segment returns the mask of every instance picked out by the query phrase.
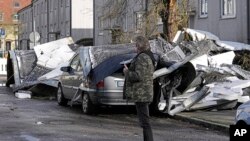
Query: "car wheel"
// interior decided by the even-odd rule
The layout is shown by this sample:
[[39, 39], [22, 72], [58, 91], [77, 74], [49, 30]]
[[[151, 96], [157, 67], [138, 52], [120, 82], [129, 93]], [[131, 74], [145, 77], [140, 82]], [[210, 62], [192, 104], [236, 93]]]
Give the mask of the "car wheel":
[[241, 120], [240, 120], [235, 124], [241, 126], [246, 126], [247, 125], [245, 121]]
[[57, 100], [58, 104], [62, 106], [66, 106], [68, 102], [67, 98], [66, 100], [63, 94], [62, 87], [60, 84], [58, 87], [57, 96]]
[[[152, 113], [155, 114], [162, 114], [167, 112], [168, 105], [168, 101], [165, 100], [168, 100], [168, 97], [165, 97], [165, 99], [162, 93], [163, 92], [167, 92], [169, 91], [165, 91], [165, 89], [163, 89], [163, 91], [161, 89], [161, 87], [158, 82], [160, 80], [157, 80], [154, 84], [154, 94], [153, 101], [150, 106], [151, 110]], [[165, 95], [168, 96], [168, 93]]]
[[94, 104], [92, 102], [89, 96], [89, 94], [85, 93], [84, 93], [82, 97], [82, 110], [84, 114], [92, 114], [96, 112], [95, 109], [96, 111], [95, 107], [96, 108]]

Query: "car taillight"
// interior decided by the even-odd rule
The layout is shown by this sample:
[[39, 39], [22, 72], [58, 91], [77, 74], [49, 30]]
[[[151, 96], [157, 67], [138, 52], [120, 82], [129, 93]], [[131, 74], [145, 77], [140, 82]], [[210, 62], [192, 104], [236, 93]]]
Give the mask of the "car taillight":
[[98, 89], [103, 88], [104, 88], [104, 81], [103, 80], [99, 82], [96, 84], [96, 86]]

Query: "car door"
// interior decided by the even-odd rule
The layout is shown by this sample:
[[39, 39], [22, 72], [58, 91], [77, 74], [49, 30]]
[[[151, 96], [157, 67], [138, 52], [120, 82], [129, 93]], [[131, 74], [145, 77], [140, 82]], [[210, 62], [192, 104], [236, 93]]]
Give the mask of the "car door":
[[79, 55], [77, 55], [71, 60], [73, 61], [71, 61], [69, 66], [70, 66], [72, 70], [69, 72], [65, 72], [63, 73], [61, 81], [62, 81], [63, 90], [65, 98], [70, 99], [71, 99], [71, 98], [73, 94], [72, 87], [73, 87], [72, 83], [76, 76], [75, 77], [75, 73], [77, 69], [79, 62]]
[[78, 66], [74, 74], [73, 80], [71, 81], [72, 83], [72, 90], [73, 94], [72, 92], [73, 95], [71, 96], [75, 96], [74, 95], [78, 90], [80, 85], [83, 81], [84, 80], [83, 73], [83, 69], [81, 63], [78, 63]]

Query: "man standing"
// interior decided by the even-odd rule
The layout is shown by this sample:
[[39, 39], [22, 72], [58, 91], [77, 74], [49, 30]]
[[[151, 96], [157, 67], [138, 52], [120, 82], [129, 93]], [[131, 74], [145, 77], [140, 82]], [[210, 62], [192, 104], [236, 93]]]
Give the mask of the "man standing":
[[143, 129], [143, 133], [144, 141], [153, 141], [153, 135], [149, 119], [149, 105], [153, 100], [153, 73], [155, 68], [154, 64], [155, 60], [153, 54], [150, 49], [150, 46], [148, 41], [145, 37], [139, 36], [137, 37], [136, 38], [136, 46], [137, 54], [135, 58], [133, 59], [129, 68], [125, 65], [123, 71], [125, 75], [125, 84], [124, 89], [125, 95], [127, 99], [132, 101], [135, 102], [136, 107], [140, 125]]

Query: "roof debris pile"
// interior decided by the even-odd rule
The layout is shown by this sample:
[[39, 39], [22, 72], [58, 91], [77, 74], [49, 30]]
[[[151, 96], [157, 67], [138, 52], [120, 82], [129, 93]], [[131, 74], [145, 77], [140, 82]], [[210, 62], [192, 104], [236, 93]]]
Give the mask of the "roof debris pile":
[[[165, 105], [164, 100], [159, 104], [159, 109], [168, 114], [173, 115], [185, 110], [188, 111], [194, 110], [209, 109], [218, 109], [216, 110], [225, 109], [231, 109], [236, 106], [237, 102], [244, 103], [249, 100], [250, 93], [248, 92], [250, 87], [250, 71], [249, 73], [250, 57], [249, 51], [250, 49], [250, 45], [240, 43], [224, 41], [220, 41], [219, 38], [212, 34], [204, 31], [189, 29], [184, 29], [184, 31], [180, 31], [175, 38], [174, 42], [181, 44], [193, 44], [193, 48], [195, 46], [199, 53], [195, 58], [190, 61], [193, 65], [195, 69], [196, 73], [196, 77], [189, 85], [185, 91], [179, 92], [178, 87], [166, 88], [164, 89], [171, 89], [170, 95]], [[183, 40], [186, 33], [188, 35], [191, 37], [192, 41], [191, 43]]]
[[[13, 91], [15, 92], [19, 90], [29, 90], [39, 92], [38, 90], [35, 90], [39, 83], [40, 84], [49, 86], [53, 86], [57, 85], [57, 82], [52, 80], [53, 79], [40, 80], [39, 78], [44, 75], [47, 74], [58, 67], [61, 66], [69, 61], [75, 53], [76, 52], [72, 51], [68, 45], [73, 43], [73, 42], [72, 38], [66, 38], [55, 41], [54, 41], [40, 45], [38, 45], [33, 49], [35, 50], [17, 50], [9, 51], [10, 57], [8, 62], [10, 62], [7, 66], [8, 72], [10, 72], [14, 74], [9, 74], [10, 77], [8, 79], [7, 83], [12, 83], [8, 81], [14, 81]], [[53, 77], [58, 76], [62, 73], [58, 72], [60, 73], [55, 74], [50, 78], [55, 78]]]

